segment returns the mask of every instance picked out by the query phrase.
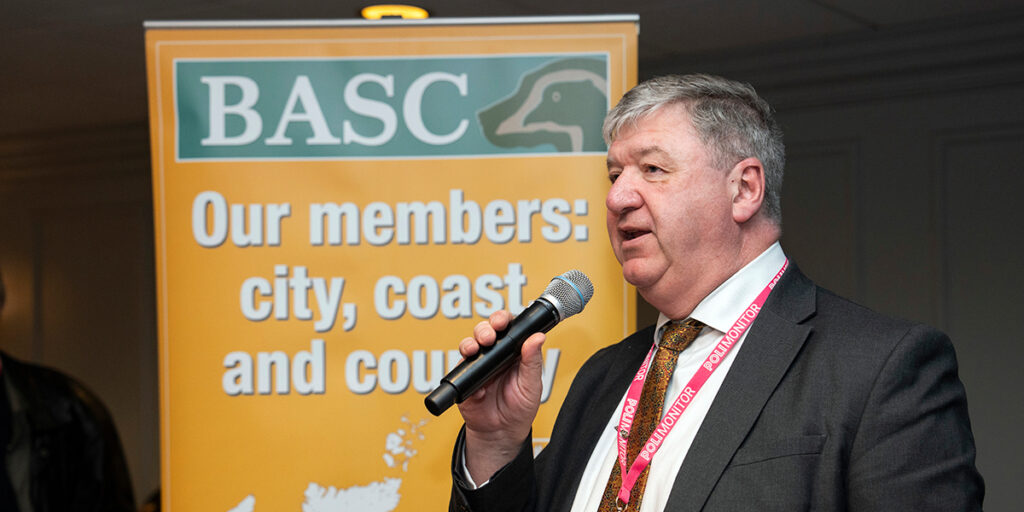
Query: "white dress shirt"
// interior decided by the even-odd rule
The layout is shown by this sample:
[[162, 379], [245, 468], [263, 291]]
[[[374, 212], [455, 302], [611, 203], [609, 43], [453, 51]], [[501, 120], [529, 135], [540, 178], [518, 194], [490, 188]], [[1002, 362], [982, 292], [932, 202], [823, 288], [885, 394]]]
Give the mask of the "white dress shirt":
[[[722, 284], [700, 302], [689, 317], [707, 325], [691, 345], [681, 352], [667, 391], [663, 415], [690, 379], [728, 330], [781, 268], [786, 258], [780, 246], [777, 242]], [[746, 337], [745, 333], [700, 390], [668, 435], [652, 460], [640, 512], [659, 512], [664, 510], [677, 474], [703, 420]], [[597, 512], [613, 466], [617, 462], [616, 440], [619, 420], [625, 397], [625, 392], [589, 459], [575, 496], [571, 512]], [[671, 320], [660, 314], [653, 342], [657, 344], [665, 325]]]

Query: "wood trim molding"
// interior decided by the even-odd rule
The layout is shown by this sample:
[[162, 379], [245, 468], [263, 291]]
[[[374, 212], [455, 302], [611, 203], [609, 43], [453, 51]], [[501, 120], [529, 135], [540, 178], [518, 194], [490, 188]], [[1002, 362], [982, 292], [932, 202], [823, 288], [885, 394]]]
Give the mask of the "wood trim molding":
[[54, 176], [69, 175], [111, 176], [116, 175], [148, 175], [150, 168], [149, 145], [149, 130], [145, 121], [111, 126], [102, 126], [68, 131], [21, 134], [0, 137], [0, 190], [16, 182], [44, 180]]
[[961, 146], [1003, 140], [1015, 140], [1024, 138], [1024, 122], [978, 126], [965, 126], [950, 130], [944, 130], [933, 132], [930, 137], [931, 168], [936, 170], [931, 175], [931, 206], [928, 241], [932, 257], [929, 263], [931, 273], [939, 278], [929, 294], [932, 300], [930, 306], [937, 325], [940, 329], [948, 330], [950, 326], [946, 323], [952, 313], [950, 309], [952, 288], [951, 280], [953, 269], [950, 263], [951, 242], [948, 238], [950, 219], [950, 196], [958, 191], [950, 190], [949, 183], [953, 171], [950, 167], [948, 154], [951, 150]]

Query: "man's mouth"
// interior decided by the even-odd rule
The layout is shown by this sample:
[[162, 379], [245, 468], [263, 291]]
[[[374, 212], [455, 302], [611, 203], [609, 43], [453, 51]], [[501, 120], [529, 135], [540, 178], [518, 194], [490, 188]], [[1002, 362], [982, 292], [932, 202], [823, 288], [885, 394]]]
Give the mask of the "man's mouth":
[[628, 241], [639, 237], [645, 234], [649, 233], [649, 231], [643, 230], [623, 230], [622, 232], [624, 240]]

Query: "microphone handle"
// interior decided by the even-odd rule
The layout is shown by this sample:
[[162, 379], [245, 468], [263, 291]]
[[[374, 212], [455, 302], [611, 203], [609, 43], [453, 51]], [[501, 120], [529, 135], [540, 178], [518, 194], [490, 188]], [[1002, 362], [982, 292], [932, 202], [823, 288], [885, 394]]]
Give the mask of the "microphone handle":
[[439, 386], [425, 398], [425, 405], [432, 414], [438, 416], [456, 403], [460, 403], [470, 396], [496, 376], [511, 366], [519, 357], [522, 345], [529, 336], [536, 332], [546, 333], [558, 323], [559, 317], [556, 308], [543, 298], [539, 298], [510, 322], [506, 329], [498, 332], [495, 343], [487, 347], [481, 347], [478, 353], [463, 361], [443, 378]]

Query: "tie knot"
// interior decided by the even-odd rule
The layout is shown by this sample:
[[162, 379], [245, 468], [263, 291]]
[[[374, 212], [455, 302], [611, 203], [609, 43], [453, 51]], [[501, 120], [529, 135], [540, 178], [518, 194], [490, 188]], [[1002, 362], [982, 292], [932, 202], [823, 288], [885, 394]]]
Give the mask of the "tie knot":
[[668, 349], [676, 352], [680, 352], [688, 346], [697, 336], [701, 331], [705, 324], [692, 318], [682, 322], [672, 322], [666, 325], [664, 329], [659, 347]]

